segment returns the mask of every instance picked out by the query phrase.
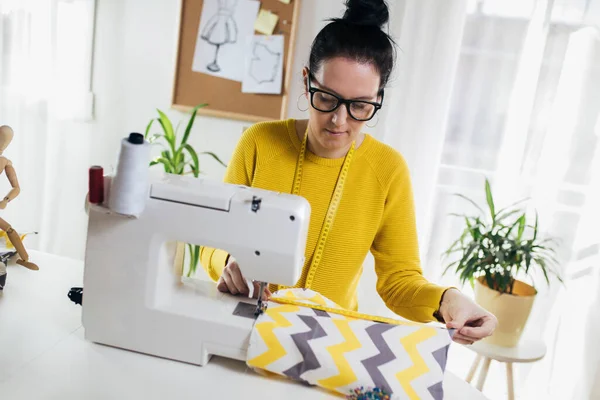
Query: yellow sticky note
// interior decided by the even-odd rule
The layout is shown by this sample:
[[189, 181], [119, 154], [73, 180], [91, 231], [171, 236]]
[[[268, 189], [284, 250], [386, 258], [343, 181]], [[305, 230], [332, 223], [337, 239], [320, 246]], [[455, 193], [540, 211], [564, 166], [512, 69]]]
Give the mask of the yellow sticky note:
[[290, 0], [278, 0], [281, 2], [285, 4], [290, 4]]
[[272, 35], [278, 20], [278, 16], [267, 10], [261, 9], [255, 22], [254, 26], [255, 30], [266, 35]]

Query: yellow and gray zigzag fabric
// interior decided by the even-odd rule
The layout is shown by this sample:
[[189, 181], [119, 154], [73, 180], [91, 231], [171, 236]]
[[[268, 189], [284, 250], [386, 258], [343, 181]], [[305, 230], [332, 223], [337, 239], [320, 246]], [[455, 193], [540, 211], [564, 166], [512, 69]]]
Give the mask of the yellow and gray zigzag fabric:
[[400, 320], [388, 320], [384, 322], [377, 318], [344, 310], [332, 301], [309, 289], [283, 289], [274, 294], [265, 312], [259, 316], [251, 333], [247, 362], [250, 367], [280, 375], [294, 380], [324, 388], [345, 395], [350, 395], [357, 388], [379, 388], [389, 395], [389, 399], [443, 399], [443, 381], [448, 351], [453, 332], [444, 328]]

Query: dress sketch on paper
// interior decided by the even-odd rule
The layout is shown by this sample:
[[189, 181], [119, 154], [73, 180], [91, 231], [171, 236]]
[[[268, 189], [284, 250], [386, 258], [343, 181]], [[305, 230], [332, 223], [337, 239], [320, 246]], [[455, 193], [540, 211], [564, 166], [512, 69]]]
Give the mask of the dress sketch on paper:
[[262, 84], [276, 81], [279, 70], [281, 59], [281, 53], [279, 52], [272, 51], [263, 43], [254, 43], [253, 53], [253, 57], [251, 61], [250, 72], [250, 76], [254, 79], [257, 84]]
[[238, 30], [237, 23], [233, 16], [238, 0], [219, 0], [218, 11], [215, 15], [211, 17], [201, 33], [201, 38], [215, 47], [215, 52], [213, 61], [207, 65], [207, 69], [212, 72], [217, 72], [221, 71], [218, 60], [219, 51], [220, 47], [229, 43], [236, 43], [238, 38]]

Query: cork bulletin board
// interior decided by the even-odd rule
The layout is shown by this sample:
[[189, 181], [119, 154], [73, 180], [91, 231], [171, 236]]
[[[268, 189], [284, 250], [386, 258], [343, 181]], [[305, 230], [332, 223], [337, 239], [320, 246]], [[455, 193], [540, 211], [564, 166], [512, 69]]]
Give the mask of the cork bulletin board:
[[[208, 106], [200, 109], [199, 114], [253, 122], [286, 118], [295, 40], [301, 0], [260, 0], [260, 10], [265, 10], [279, 17], [272, 35], [283, 35], [283, 53], [282, 64], [283, 70], [281, 90], [279, 94], [243, 93], [241, 82], [200, 72], [193, 70], [196, 45], [198, 39], [204, 0], [181, 0], [180, 21], [172, 99], [172, 108], [188, 112], [197, 104], [208, 103]], [[207, 57], [206, 64], [212, 61]], [[253, 32], [258, 35], [262, 33]]]

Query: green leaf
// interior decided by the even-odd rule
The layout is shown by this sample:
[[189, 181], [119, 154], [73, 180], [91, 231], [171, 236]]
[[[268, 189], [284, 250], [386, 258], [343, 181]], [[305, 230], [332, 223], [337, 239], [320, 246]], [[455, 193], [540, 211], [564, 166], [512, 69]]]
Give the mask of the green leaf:
[[174, 168], [174, 165], [173, 160], [171, 157], [171, 153], [168, 152], [170, 151], [165, 150], [161, 152], [161, 156], [165, 159], [170, 163], [172, 168]]
[[444, 270], [442, 274], [443, 275], [445, 275], [451, 268], [460, 263], [460, 260], [456, 261], [455, 261], [447, 266]]
[[186, 144], [188, 139], [197, 114], [198, 109], [208, 106], [209, 105], [205, 103], [203, 104], [198, 105], [192, 110], [191, 115], [185, 130], [184, 133], [181, 143], [181, 145], [185, 145]]
[[190, 155], [192, 159], [193, 164], [193, 168], [195, 177], [198, 177], [200, 170], [199, 159], [197, 154], [193, 147], [189, 144], [185, 144], [184, 147]]
[[515, 210], [513, 210], [503, 215], [498, 214], [496, 217], [496, 222], [498, 222], [502, 221], [511, 216], [522, 211], [519, 209]]
[[185, 156], [182, 154], [178, 159], [175, 170], [176, 171], [175, 173], [179, 175], [183, 175], [185, 171], [185, 167], [187, 164], [186, 159], [185, 161]]
[[165, 138], [165, 135], [163, 134], [153, 134], [153, 135], [148, 138], [147, 138], [150, 144], [154, 143], [157, 139], [161, 138]]
[[443, 257], [444, 258], [453, 253], [462, 250], [459, 248], [455, 248], [460, 244], [462, 244], [462, 240], [463, 240], [466, 234], [468, 234], [468, 230], [464, 230], [463, 234], [454, 242], [452, 244], [442, 255]]
[[153, 166], [159, 164], [163, 164], [165, 172], [168, 173], [173, 173], [173, 167], [169, 161], [163, 157], [160, 157], [150, 162], [150, 166]]
[[189, 265], [188, 270], [187, 277], [191, 277], [193, 269], [193, 246], [189, 243], [186, 245], [189, 256]]
[[162, 110], [156, 109], [159, 114], [159, 121], [161, 124], [165, 133], [166, 138], [174, 138], [175, 136], [174, 130], [171, 122], [164, 112], [160, 111]]
[[448, 216], [452, 216], [462, 218], [469, 218], [471, 217], [465, 214], [451, 213], [449, 213]]
[[523, 214], [518, 220], [518, 224], [519, 224], [517, 236], [517, 241], [520, 241], [521, 239], [525, 228], [526, 218], [525, 214]]
[[472, 200], [465, 196], [461, 194], [453, 194], [456, 196], [462, 198], [467, 201], [471, 203], [474, 206], [483, 214], [485, 214], [485, 213], [482, 208], [478, 205]]
[[200, 250], [200, 246], [196, 245], [195, 244], [194, 253], [194, 273], [196, 270], [196, 268], [199, 262]]
[[544, 275], [546, 281], [549, 286], [550, 283], [549, 278], [546, 269], [546, 264], [544, 260], [539, 258], [536, 258], [535, 260], [540, 266]]
[[488, 178], [485, 181], [485, 186], [486, 198], [489, 208], [493, 223], [496, 219], [495, 207], [491, 190], [491, 189]]
[[157, 110], [159, 114], [159, 122], [162, 127], [164, 132], [165, 138], [169, 144], [172, 152], [174, 155], [176, 152], [176, 139], [172, 124], [168, 118], [161, 110]]
[[535, 224], [534, 229], [533, 240], [535, 241], [537, 237], [538, 229], [538, 214], [536, 210]]
[[154, 121], [154, 119], [151, 119], [148, 124], [146, 128], [145, 134], [144, 137], [147, 138], [148, 138], [149, 132], [152, 125]]
[[[524, 198], [526, 199], [522, 199], [506, 207], [505, 207], [498, 211], [497, 216], [497, 218], [500, 218], [500, 215], [506, 211], [514, 207], [519, 204], [524, 202], [530, 200], [530, 198]], [[516, 210], [517, 212], [520, 210]]]
[[227, 165], [220, 160], [220, 159], [215, 153], [211, 152], [203, 152], [200, 154], [209, 155], [222, 165], [225, 167], [227, 167]]

